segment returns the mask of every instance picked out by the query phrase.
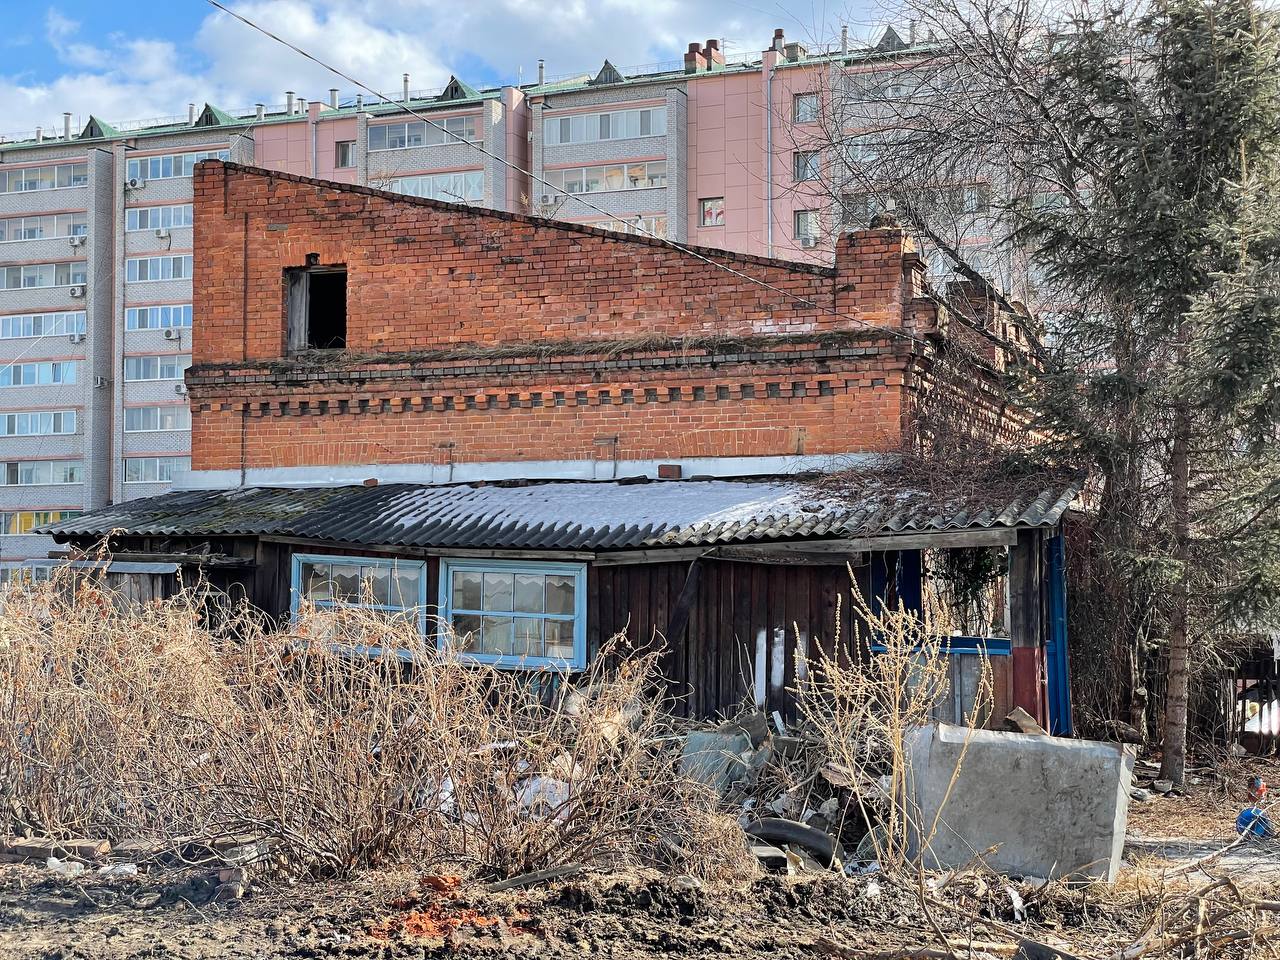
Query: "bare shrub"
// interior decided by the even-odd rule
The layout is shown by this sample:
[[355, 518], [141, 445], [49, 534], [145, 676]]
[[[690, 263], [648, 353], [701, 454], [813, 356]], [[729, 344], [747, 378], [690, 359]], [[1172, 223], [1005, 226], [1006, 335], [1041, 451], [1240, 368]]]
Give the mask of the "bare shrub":
[[197, 589], [144, 607], [124, 605], [92, 583], [61, 583], [8, 596], [0, 632], [0, 742], [3, 784], [15, 810], [40, 833], [162, 837], [178, 841], [242, 837], [268, 840], [276, 866], [302, 875], [335, 876], [386, 863], [454, 861], [484, 873], [507, 875], [568, 863], [661, 864], [711, 879], [741, 876], [754, 870], [739, 828], [704, 787], [677, 776], [678, 748], [656, 677], [656, 655], [607, 649], [585, 675], [572, 677], [549, 671], [510, 672], [476, 664], [423, 638], [417, 624], [355, 607], [303, 611], [295, 628], [272, 632], [243, 610], [206, 622], [207, 597]]
[[[853, 597], [854, 634], [859, 647], [874, 647], [871, 657], [857, 658], [823, 653], [810, 662], [798, 687], [798, 709], [822, 743], [823, 752], [853, 786], [862, 814], [873, 827], [869, 835], [881, 866], [896, 870], [906, 866], [913, 841], [917, 849], [926, 848], [938, 824], [922, 823], [911, 793], [908, 741], [913, 730], [932, 722], [949, 690], [951, 669], [944, 638], [950, 629], [928, 605], [920, 616], [900, 606], [875, 609], [863, 597], [854, 582]], [[965, 718], [970, 730], [986, 721], [994, 698], [989, 663], [984, 657], [973, 702]]]

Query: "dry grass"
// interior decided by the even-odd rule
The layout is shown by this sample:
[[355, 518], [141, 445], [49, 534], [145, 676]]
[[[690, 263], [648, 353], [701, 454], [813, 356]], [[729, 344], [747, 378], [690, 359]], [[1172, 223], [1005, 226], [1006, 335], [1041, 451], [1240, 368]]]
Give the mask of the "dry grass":
[[427, 646], [415, 626], [356, 608], [304, 611], [295, 629], [273, 633], [244, 608], [211, 615], [200, 590], [142, 607], [121, 605], [92, 582], [63, 582], [5, 597], [0, 641], [0, 777], [17, 825], [51, 836], [162, 837], [174, 842], [245, 836], [268, 839], [276, 867], [303, 876], [341, 876], [362, 868], [400, 862], [458, 862], [479, 873], [504, 876], [566, 863], [660, 865], [712, 879], [745, 875], [754, 870], [738, 828], [705, 789], [676, 775], [678, 751], [655, 680], [655, 656], [597, 656], [595, 668], [579, 677], [503, 672]]

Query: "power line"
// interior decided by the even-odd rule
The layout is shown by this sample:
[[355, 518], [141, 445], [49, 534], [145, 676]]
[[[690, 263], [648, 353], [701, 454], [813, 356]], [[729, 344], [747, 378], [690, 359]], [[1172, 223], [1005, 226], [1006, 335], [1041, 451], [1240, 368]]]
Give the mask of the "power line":
[[[923, 341], [907, 333], [833, 310], [805, 297], [795, 294], [715, 260], [689, 247], [636, 225], [636, 232], [660, 241], [696, 259], [741, 279], [769, 290], [801, 305], [837, 318], [861, 325], [889, 337], [895, 337], [923, 346]], [[388, 103], [395, 103], [389, 96], [366, 84], [222, 4], [219, 0], [207, 0], [211, 5], [337, 76]], [[570, 197], [611, 220], [617, 219], [616, 215], [587, 200], [580, 194], [571, 194], [512, 162], [491, 152], [480, 144], [465, 140], [461, 140], [485, 156], [557, 193]], [[414, 110], [405, 101], [403, 111], [451, 137], [455, 136], [442, 125]]]

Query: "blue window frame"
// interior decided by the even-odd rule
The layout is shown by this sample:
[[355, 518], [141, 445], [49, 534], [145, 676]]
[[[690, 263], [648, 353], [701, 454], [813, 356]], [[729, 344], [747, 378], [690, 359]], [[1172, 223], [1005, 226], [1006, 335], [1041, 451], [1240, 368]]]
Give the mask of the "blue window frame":
[[427, 627], [426, 588], [427, 575], [425, 562], [398, 558], [301, 554], [294, 554], [292, 559], [291, 614], [295, 619], [302, 601], [308, 601], [318, 608], [333, 608], [346, 605], [356, 605], [393, 614], [411, 614], [425, 637]]
[[[439, 599], [441, 621], [451, 625], [458, 653], [476, 661], [511, 668], [546, 668], [581, 671], [586, 665], [586, 564], [442, 559], [441, 564]], [[437, 641], [442, 648], [450, 639], [443, 630]]]

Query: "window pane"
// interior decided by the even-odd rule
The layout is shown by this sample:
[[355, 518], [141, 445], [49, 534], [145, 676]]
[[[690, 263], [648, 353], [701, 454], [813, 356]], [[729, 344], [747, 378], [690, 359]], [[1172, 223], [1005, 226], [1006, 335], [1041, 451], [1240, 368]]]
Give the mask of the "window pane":
[[452, 607], [456, 609], [477, 610], [482, 609], [482, 574], [477, 571], [471, 571], [455, 570], [452, 575], [453, 579], [452, 590]]
[[522, 574], [515, 574], [515, 603], [513, 609], [520, 612], [535, 613], [541, 613], [544, 609], [544, 577], [540, 575]]
[[397, 565], [392, 579], [390, 605], [408, 608], [417, 606], [420, 601], [421, 569], [409, 569]]
[[482, 653], [482, 619], [481, 615], [462, 614], [452, 617], [452, 627], [458, 650], [474, 653]]
[[514, 579], [511, 573], [486, 572], [483, 576], [484, 604], [483, 609], [487, 611], [513, 611], [513, 587]]
[[361, 568], [359, 564], [335, 563], [331, 566], [333, 581], [333, 599], [351, 602], [358, 602], [360, 598], [361, 582]]
[[483, 635], [481, 652], [496, 655], [510, 655], [513, 651], [513, 621], [512, 617], [490, 616], [483, 616]]
[[545, 656], [569, 660], [573, 658], [574, 652], [574, 621], [546, 620], [544, 624], [545, 636]]
[[329, 564], [304, 563], [301, 566], [301, 578], [304, 596], [314, 601], [331, 600], [330, 583]]
[[517, 656], [532, 657], [539, 657], [543, 656], [542, 633], [542, 621], [537, 618], [515, 618], [513, 632], [513, 654]]
[[545, 612], [549, 614], [562, 614], [573, 615], [576, 611], [574, 594], [575, 578], [571, 575], [549, 575], [545, 578], [546, 584], [546, 599]]
[[383, 565], [363, 565], [361, 572], [362, 583], [361, 588], [361, 599], [365, 596], [366, 588], [371, 594], [373, 603], [377, 605], [387, 605], [390, 596], [391, 572], [390, 567]]

